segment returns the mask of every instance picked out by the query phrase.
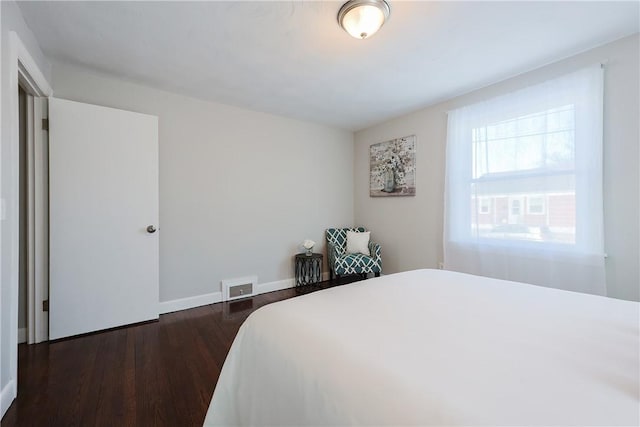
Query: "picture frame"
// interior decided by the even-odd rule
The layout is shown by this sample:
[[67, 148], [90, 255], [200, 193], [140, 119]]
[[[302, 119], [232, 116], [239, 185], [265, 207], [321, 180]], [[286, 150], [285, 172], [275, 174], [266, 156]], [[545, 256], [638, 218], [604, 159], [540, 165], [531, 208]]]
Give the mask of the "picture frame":
[[416, 135], [412, 135], [370, 145], [370, 197], [390, 197], [415, 196], [416, 192]]

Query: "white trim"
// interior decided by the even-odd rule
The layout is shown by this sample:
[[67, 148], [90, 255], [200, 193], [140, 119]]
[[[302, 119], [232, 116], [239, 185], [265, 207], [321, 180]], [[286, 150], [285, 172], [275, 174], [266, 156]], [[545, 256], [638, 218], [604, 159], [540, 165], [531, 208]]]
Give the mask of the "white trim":
[[[27, 284], [27, 321], [28, 343], [35, 343], [35, 318], [36, 308], [34, 293], [36, 287], [34, 274], [36, 262], [35, 255], [35, 209], [34, 211], [35, 189], [34, 148], [35, 148], [34, 137], [35, 129], [34, 122], [34, 96], [28, 93], [26, 95], [26, 152], [27, 183], [27, 230], [27, 258], [26, 262], [27, 266], [26, 278]], [[21, 338], [19, 329], [18, 343], [26, 342]]]
[[2, 295], [9, 299], [9, 325], [3, 325], [2, 329], [9, 331], [8, 345], [9, 363], [8, 384], [2, 391], [0, 410], [1, 417], [16, 396], [17, 386], [18, 308], [18, 258], [19, 245], [18, 226], [19, 204], [18, 197], [19, 193], [18, 164], [19, 125], [18, 104], [18, 86], [21, 81], [30, 91], [39, 96], [49, 96], [53, 93], [51, 87], [40, 70], [36, 62], [30, 54], [15, 31], [9, 32], [8, 73], [7, 77], [9, 93], [2, 95], [9, 100], [10, 109], [7, 113], [8, 120], [6, 124], [9, 128], [9, 140], [2, 143], [7, 145], [7, 152], [11, 159], [12, 166], [6, 170], [2, 169], [2, 180], [9, 178], [8, 193], [3, 195], [8, 206], [6, 219], [2, 224], [2, 235], [8, 232], [9, 252], [2, 254], [3, 259], [8, 259], [10, 268], [9, 275], [9, 295]]
[[18, 331], [18, 344], [25, 343], [27, 342], [27, 328], [19, 328]]
[[12, 378], [3, 389], [0, 393], [0, 417], [4, 415], [10, 406], [13, 400], [16, 396], [16, 383]]
[[[18, 112], [19, 106], [18, 91], [19, 73], [18, 69], [19, 59], [18, 53], [19, 49], [15, 41], [17, 36], [11, 31], [9, 47], [9, 73], [8, 77], [10, 92], [4, 95], [9, 99], [10, 110], [8, 111], [9, 141], [2, 142], [7, 148], [7, 155], [12, 158], [12, 166], [2, 170], [2, 179], [9, 178], [9, 183], [13, 182], [13, 186], [6, 185], [10, 188], [4, 195], [7, 205], [5, 221], [2, 228], [3, 240], [8, 238], [10, 244], [8, 253], [2, 253], [3, 259], [9, 259], [9, 295], [7, 295], [9, 302], [9, 325], [2, 328], [9, 330], [9, 347], [5, 353], [9, 353], [9, 382], [15, 385], [8, 389], [12, 400], [16, 397], [15, 381], [17, 381], [17, 351], [18, 343], [17, 336], [18, 298], [19, 280], [18, 276], [19, 268], [19, 235], [18, 231], [19, 197], [19, 158], [19, 116]], [[3, 401], [7, 398], [3, 391]]]
[[[16, 59], [15, 63], [19, 70], [22, 83], [27, 85], [30, 90], [37, 96], [48, 97], [53, 95], [53, 91], [43, 74], [15, 31], [10, 31], [10, 43], [13, 50], [11, 60]], [[14, 84], [17, 87], [18, 80]], [[13, 85], [13, 81], [10, 83]]]
[[[295, 278], [284, 279], [284, 280], [269, 282], [261, 284], [258, 284], [257, 289], [256, 295], [264, 293], [277, 291], [295, 287]], [[325, 281], [329, 280], [329, 272], [322, 272], [322, 280]]]
[[[160, 302], [159, 305], [159, 314], [164, 314], [198, 307], [215, 303], [222, 302], [222, 291], [196, 296]], [[295, 278], [287, 279], [259, 284], [255, 288], [256, 292], [252, 295], [255, 296], [264, 293], [287, 289], [295, 287]], [[323, 272], [323, 280], [328, 280], [329, 272]], [[249, 275], [249, 278], [254, 277]]]
[[292, 278], [288, 279], [258, 284], [257, 288], [256, 295], [264, 293], [276, 291], [291, 288], [295, 286], [295, 280]]
[[43, 301], [47, 300], [49, 291], [48, 222], [48, 131], [42, 129], [41, 123], [43, 118], [48, 118], [48, 99], [43, 97], [33, 97], [33, 120], [29, 124], [34, 126], [31, 132], [32, 137], [28, 144], [31, 149], [29, 177], [33, 184], [30, 188], [30, 219], [29, 228], [31, 233], [29, 250], [32, 260], [28, 276], [32, 277], [29, 286], [30, 293], [29, 301], [34, 311], [29, 318], [33, 323], [28, 324], [29, 336], [29, 344], [38, 343], [48, 340], [48, 331], [49, 319], [48, 314], [41, 310]]
[[[6, 217], [5, 210], [5, 202], [4, 195], [0, 190], [0, 278], [2, 275], [2, 243], [2, 229], [5, 227], [3, 223]], [[0, 54], [0, 141], [2, 138], [2, 129], [3, 125], [2, 114], [2, 95], [3, 79], [1, 51]], [[5, 404], [4, 391], [0, 391], [0, 423], [9, 405]], [[4, 339], [2, 332], [5, 329], [2, 327], [3, 317], [0, 312], [0, 365], [2, 365], [2, 361], [4, 357], [4, 353], [2, 351], [2, 342]], [[0, 5], [0, 51], [2, 44], [2, 8]], [[0, 309], [3, 305], [2, 302], [3, 287], [0, 279]], [[2, 169], [1, 156], [0, 158], [0, 185], [2, 182], [4, 173]], [[2, 388], [2, 376], [0, 371], [0, 388]], [[11, 397], [11, 401], [14, 395], [12, 392]], [[11, 380], [7, 383], [10, 384]]]
[[218, 291], [212, 293], [196, 296], [160, 302], [159, 305], [159, 314], [164, 314], [197, 307], [205, 305], [217, 303], [222, 301], [222, 292]]

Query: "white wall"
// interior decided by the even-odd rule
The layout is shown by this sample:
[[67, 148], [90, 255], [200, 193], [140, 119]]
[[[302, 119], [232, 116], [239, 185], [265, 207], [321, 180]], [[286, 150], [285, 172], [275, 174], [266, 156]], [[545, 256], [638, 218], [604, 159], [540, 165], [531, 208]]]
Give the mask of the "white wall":
[[[606, 261], [608, 294], [613, 297], [632, 300], [640, 300], [639, 247], [639, 207], [640, 179], [638, 170], [639, 146], [639, 38], [637, 34], [530, 72], [396, 119], [357, 132], [355, 136], [355, 162], [354, 175], [355, 222], [369, 227], [383, 248], [384, 272], [389, 273], [418, 268], [435, 268], [443, 256], [443, 215], [444, 181], [447, 111], [465, 105], [496, 96], [558, 76], [587, 65], [608, 60], [605, 70], [604, 165], [605, 219], [605, 249], [609, 256]], [[417, 193], [415, 197], [399, 198], [370, 198], [368, 153], [370, 144], [412, 134], [417, 134]]]
[[17, 140], [12, 140], [9, 123], [17, 118], [17, 105], [10, 104], [17, 97], [9, 97], [10, 90], [17, 92], [18, 88], [9, 86], [9, 70], [16, 65], [10, 57], [9, 40], [9, 31], [15, 31], [37, 64], [46, 79], [50, 78], [50, 65], [46, 60], [39, 47], [35, 37], [26, 25], [16, 4], [12, 1], [1, 1], [0, 6], [1, 13], [0, 23], [0, 87], [1, 95], [0, 134], [0, 183], [1, 197], [5, 206], [6, 218], [0, 222], [0, 341], [0, 406], [5, 410], [5, 404], [15, 393], [14, 370], [11, 364], [11, 355], [17, 352], [16, 346], [10, 342], [11, 336], [17, 332], [11, 330], [17, 327], [16, 319], [11, 317], [17, 312], [12, 310], [11, 304], [16, 298], [18, 274], [18, 196], [17, 189], [18, 147]]
[[316, 252], [324, 249], [323, 231], [326, 227], [353, 225], [353, 133], [305, 122], [189, 98], [122, 81], [69, 65], [53, 64], [53, 90], [57, 97], [151, 114], [159, 116], [160, 210], [160, 301], [167, 301], [219, 291], [221, 280], [256, 274], [260, 283], [293, 278], [293, 255], [302, 249], [297, 246], [307, 237], [319, 243]]

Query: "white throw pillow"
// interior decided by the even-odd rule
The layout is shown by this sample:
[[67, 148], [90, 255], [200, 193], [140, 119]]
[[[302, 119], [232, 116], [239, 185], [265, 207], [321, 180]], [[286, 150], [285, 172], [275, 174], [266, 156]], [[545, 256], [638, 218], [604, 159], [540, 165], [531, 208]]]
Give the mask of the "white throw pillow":
[[354, 232], [347, 230], [347, 245], [346, 249], [347, 253], [355, 254], [360, 253], [364, 255], [370, 256], [370, 252], [368, 246], [370, 238], [370, 232]]

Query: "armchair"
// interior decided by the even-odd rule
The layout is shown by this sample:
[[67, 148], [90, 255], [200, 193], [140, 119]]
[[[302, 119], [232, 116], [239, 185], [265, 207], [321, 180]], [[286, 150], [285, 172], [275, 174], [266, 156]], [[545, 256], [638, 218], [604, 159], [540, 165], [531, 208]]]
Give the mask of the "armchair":
[[374, 242], [370, 241], [368, 247], [369, 247], [370, 255], [347, 253], [346, 249], [347, 245], [347, 231], [364, 232], [367, 230], [362, 227], [356, 228], [331, 228], [326, 230], [327, 250], [327, 257], [330, 276], [332, 280], [334, 276], [338, 278], [343, 275], [357, 274], [364, 275], [368, 273], [374, 273], [376, 277], [380, 276], [382, 270], [381, 249], [380, 245]]

